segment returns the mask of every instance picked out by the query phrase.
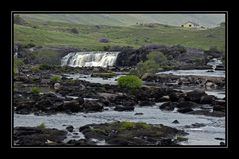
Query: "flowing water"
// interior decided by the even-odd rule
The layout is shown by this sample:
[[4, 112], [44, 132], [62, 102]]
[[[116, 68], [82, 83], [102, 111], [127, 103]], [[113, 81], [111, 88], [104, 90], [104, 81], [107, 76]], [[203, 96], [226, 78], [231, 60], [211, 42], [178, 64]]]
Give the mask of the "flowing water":
[[[136, 107], [134, 111], [130, 112], [115, 112], [111, 106], [107, 111], [92, 113], [77, 113], [72, 115], [59, 113], [59, 114], [47, 116], [37, 116], [32, 114], [26, 115], [14, 114], [14, 127], [19, 126], [36, 126], [41, 123], [45, 123], [46, 127], [61, 129], [65, 129], [69, 125], [75, 126], [73, 133], [68, 133], [68, 136], [66, 142], [71, 139], [77, 139], [85, 138], [83, 134], [79, 132], [79, 127], [89, 124], [95, 123], [95, 124], [118, 121], [124, 121], [124, 120], [136, 122], [145, 122], [151, 124], [162, 124], [184, 130], [190, 134], [185, 136], [189, 140], [181, 143], [184, 145], [219, 145], [221, 141], [225, 142], [226, 134], [225, 121], [225, 117], [212, 117], [200, 115], [181, 114], [174, 110], [170, 112], [166, 111], [161, 111], [158, 107], [163, 103], [158, 103], [154, 106], [144, 107]], [[74, 67], [99, 66], [102, 67], [113, 66], [119, 52], [78, 52], [76, 53], [70, 53], [62, 58], [62, 65], [66, 65]], [[161, 72], [157, 74], [161, 74], [188, 75], [225, 77], [225, 71], [219, 71], [209, 72], [206, 70], [173, 70], [171, 71]], [[117, 83], [117, 80], [122, 74], [112, 78], [104, 79], [96, 77], [91, 77], [90, 75], [74, 74], [73, 75], [67, 74], [67, 77], [77, 80], [85, 80], [94, 83], [109, 84], [113, 85]], [[225, 90], [207, 90], [206, 93], [217, 96], [219, 98], [225, 98]], [[194, 128], [188, 126], [196, 123], [204, 124], [203, 126]], [[182, 88], [181, 91], [190, 91], [194, 88]], [[180, 124], [173, 124], [173, 120], [178, 120]], [[99, 141], [98, 145], [104, 145], [105, 141]], [[144, 113], [141, 115], [135, 115], [135, 113]], [[212, 65], [216, 63], [208, 63]]]
[[113, 66], [115, 62], [119, 52], [77, 52], [73, 53], [70, 53], [63, 57], [61, 61], [61, 65], [63, 66], [67, 65], [73, 67], [102, 67]]
[[[66, 141], [73, 139], [79, 139], [84, 138], [84, 135], [79, 132], [79, 127], [89, 124], [95, 123], [96, 124], [110, 122], [118, 121], [122, 121], [145, 122], [151, 124], [162, 124], [184, 130], [190, 134], [184, 137], [188, 137], [188, 141], [181, 143], [184, 145], [218, 145], [222, 141], [214, 138], [221, 138], [225, 141], [225, 118], [208, 117], [201, 115], [196, 115], [182, 114], [175, 111], [172, 112], [162, 111], [157, 107], [163, 103], [159, 103], [152, 107], [136, 107], [133, 112], [119, 112], [111, 110], [106, 111], [102, 112], [92, 113], [77, 113], [73, 115], [61, 114], [54, 115], [48, 116], [36, 116], [32, 114], [28, 115], [24, 115], [14, 114], [14, 126], [36, 126], [43, 122], [46, 126], [50, 128], [65, 129], [67, 125], [71, 125], [75, 128], [73, 133], [69, 133]], [[201, 123], [206, 125], [204, 127], [194, 128], [185, 128], [186, 125], [196, 124], [194, 123]], [[175, 124], [171, 123], [175, 120], [179, 120], [179, 124]], [[143, 113], [143, 115], [135, 115], [135, 113]]]
[[207, 70], [169, 70], [171, 71], [167, 71], [156, 73], [159, 74], [170, 74], [184, 76], [194, 75], [197, 76], [202, 76], [217, 77], [225, 77], [225, 71], [219, 70], [215, 70], [214, 72], [210, 72]]

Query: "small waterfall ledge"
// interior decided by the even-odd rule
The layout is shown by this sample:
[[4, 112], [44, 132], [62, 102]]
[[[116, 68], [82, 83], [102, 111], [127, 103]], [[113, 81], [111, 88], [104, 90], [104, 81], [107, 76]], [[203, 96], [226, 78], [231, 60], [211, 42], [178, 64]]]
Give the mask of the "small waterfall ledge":
[[63, 57], [61, 61], [61, 65], [64, 66], [79, 67], [103, 67], [112, 66], [114, 65], [116, 60], [119, 53], [120, 52], [72, 52]]

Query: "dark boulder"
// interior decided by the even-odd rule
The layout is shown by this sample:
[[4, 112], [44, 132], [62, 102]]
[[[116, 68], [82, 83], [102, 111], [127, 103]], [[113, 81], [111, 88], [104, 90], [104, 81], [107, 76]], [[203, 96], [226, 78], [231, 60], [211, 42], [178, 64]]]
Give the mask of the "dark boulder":
[[128, 107], [132, 107], [136, 105], [137, 103], [132, 96], [121, 95], [119, 96], [109, 98], [109, 102], [116, 105], [122, 105]]
[[69, 101], [64, 101], [64, 103], [62, 111], [64, 111], [68, 110], [72, 112], [79, 112], [83, 110], [82, 99], [81, 101], [82, 97], [81, 99], [77, 99]]
[[179, 124], [179, 121], [177, 120], [175, 120], [171, 123], [178, 124]]
[[14, 128], [13, 139], [16, 145], [25, 146], [33, 146], [52, 145], [58, 145], [63, 143], [63, 141], [66, 137], [66, 131], [59, 130], [55, 129], [42, 128], [32, 127], [16, 127]]
[[178, 102], [181, 98], [184, 98], [184, 94], [182, 93], [176, 92], [174, 92], [169, 95], [170, 99], [170, 101], [174, 102]]
[[179, 108], [177, 111], [181, 113], [187, 113], [193, 111], [193, 109], [191, 108], [185, 107], [187, 108]]
[[214, 106], [213, 107], [213, 111], [218, 111], [225, 112], [225, 106], [221, 105], [216, 105]]
[[139, 105], [142, 106], [150, 106], [155, 105], [155, 102], [149, 101], [139, 101]]
[[102, 102], [101, 104], [98, 100], [86, 100], [83, 105], [83, 108], [84, 112], [96, 112], [103, 111], [104, 106], [103, 106]]
[[198, 107], [198, 104], [194, 102], [188, 101], [181, 101], [183, 102], [179, 102], [176, 106], [178, 108], [193, 108]]
[[204, 92], [206, 91], [200, 90], [193, 90], [195, 91], [188, 92], [186, 93], [185, 100], [194, 102], [199, 103], [200, 103], [202, 96], [208, 95]]
[[117, 111], [134, 111], [134, 106], [125, 106], [119, 105], [115, 107], [114, 110]]
[[87, 141], [86, 139], [81, 139], [79, 140], [69, 140], [67, 143], [67, 145], [78, 146], [82, 145], [86, 145]]
[[81, 127], [81, 131], [85, 136], [88, 142], [89, 141], [93, 138], [100, 140], [105, 140], [107, 144], [114, 145], [148, 145], [175, 145], [178, 143], [174, 139], [176, 135], [186, 135], [185, 131], [178, 130], [174, 128], [168, 127], [161, 124], [157, 126], [151, 125], [152, 124], [129, 122], [116, 122], [112, 123], [96, 124], [91, 124]]
[[215, 96], [211, 95], [205, 95], [201, 97], [200, 102], [202, 104], [212, 104], [216, 98]]
[[37, 102], [36, 101], [35, 107], [39, 110], [45, 111], [56, 110], [63, 106], [64, 103], [62, 99], [58, 98], [55, 94], [51, 94], [51, 93], [49, 94], [45, 94], [41, 96]]
[[158, 107], [162, 110], [173, 111], [176, 106], [177, 106], [177, 102], [168, 102], [166, 103], [165, 103]]
[[72, 125], [70, 125], [66, 127], [66, 130], [70, 132], [73, 132], [74, 128]]
[[143, 113], [136, 113], [133, 115], [143, 115]]

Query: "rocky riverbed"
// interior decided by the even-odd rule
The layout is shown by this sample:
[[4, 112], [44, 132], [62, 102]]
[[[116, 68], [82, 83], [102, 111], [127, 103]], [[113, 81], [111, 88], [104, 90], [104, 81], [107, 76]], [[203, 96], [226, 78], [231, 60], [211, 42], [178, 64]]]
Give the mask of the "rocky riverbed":
[[[225, 97], [219, 96], [215, 96], [215, 92], [210, 94], [214, 90], [220, 90], [225, 89], [225, 81], [223, 77], [194, 76], [158, 75], [149, 75], [144, 77], [144, 85], [134, 94], [121, 89], [116, 83], [117, 78], [125, 74], [119, 73], [122, 70], [127, 72], [126, 69], [120, 69], [111, 67], [110, 71], [118, 72], [115, 77], [105, 79], [98, 77], [91, 77], [92, 72], [104, 72], [106, 68], [102, 69], [90, 68], [74, 68], [72, 74], [66, 74], [68, 68], [63, 69], [61, 68], [46, 70], [42, 70], [36, 73], [29, 70], [24, 70], [14, 77], [13, 112], [14, 110], [14, 127], [16, 132], [14, 139], [17, 145], [92, 145], [108, 144], [119, 145], [170, 145], [187, 144], [192, 145], [203, 144], [207, 145], [207, 140], [209, 145], [220, 145], [220, 142], [225, 142], [225, 127], [224, 127], [226, 108]], [[146, 122], [152, 130], [140, 131], [145, 133], [145, 137], [133, 131], [120, 131], [109, 138], [108, 137], [116, 127], [120, 127], [115, 122], [127, 120], [137, 122]], [[160, 123], [169, 126], [170, 131], [175, 132], [168, 136], [162, 132], [163, 137], [153, 131], [160, 128]], [[47, 125], [46, 130], [40, 130], [34, 127], [41, 123], [35, 121], [41, 121]], [[61, 75], [61, 81], [55, 82], [51, 80], [51, 75]], [[40, 93], [35, 93], [31, 91], [31, 87], [40, 87]], [[100, 134], [93, 132], [89, 127], [101, 129]], [[177, 132], [183, 131], [186, 136], [177, 138]], [[40, 141], [35, 143], [31, 143], [29, 135]], [[88, 125], [84, 133], [78, 129], [83, 126]], [[73, 127], [67, 130], [61, 125], [72, 125]], [[202, 142], [197, 140], [207, 134], [209, 138], [202, 139]], [[201, 117], [207, 119], [200, 124]], [[216, 122], [221, 124], [214, 126], [210, 125]], [[59, 130], [61, 140], [59, 140], [57, 136]], [[132, 140], [124, 137], [124, 135], [132, 137]], [[169, 114], [178, 114], [171, 118]], [[52, 133], [56, 138], [48, 136]], [[43, 136], [38, 139], [39, 133]], [[147, 137], [147, 135], [154, 136], [153, 138]], [[50, 130], [56, 127], [58, 130]], [[25, 130], [27, 137], [23, 135]], [[63, 129], [65, 134], [60, 133]], [[223, 139], [217, 141], [215, 138]], [[187, 86], [187, 89], [180, 89]], [[112, 126], [112, 129], [105, 129]], [[169, 117], [165, 119], [164, 115]], [[214, 133], [216, 135], [208, 135]], [[89, 134], [94, 136], [89, 137]], [[192, 124], [190, 120], [194, 121]], [[72, 132], [67, 131], [70, 129]]]

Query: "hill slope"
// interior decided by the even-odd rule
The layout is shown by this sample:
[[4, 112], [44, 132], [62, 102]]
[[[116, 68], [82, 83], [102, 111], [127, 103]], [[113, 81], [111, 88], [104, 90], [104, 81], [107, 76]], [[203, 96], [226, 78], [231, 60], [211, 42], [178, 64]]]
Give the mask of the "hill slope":
[[[137, 25], [128, 27], [112, 26], [102, 26], [86, 25], [66, 23], [54, 22], [42, 23], [41, 21], [29, 23], [29, 20], [27, 25], [14, 25], [14, 43], [18, 43], [27, 44], [32, 43], [38, 46], [63, 47], [67, 47], [84, 48], [87, 50], [101, 50], [105, 47], [112, 46], [124, 46], [141, 47], [142, 45], [151, 44], [178, 45], [179, 44], [188, 47], [195, 48], [208, 49], [213, 46], [215, 46], [219, 49], [223, 51], [225, 46], [225, 27], [223, 26], [205, 30], [189, 29], [179, 27], [163, 25], [156, 25], [152, 27], [144, 26]], [[102, 38], [107, 38], [110, 42], [104, 43], [98, 41]], [[75, 28], [80, 33], [73, 33], [71, 28]]]
[[198, 23], [206, 27], [215, 27], [220, 23], [225, 21], [225, 17], [224, 14], [21, 14], [21, 18], [22, 17], [27, 20], [37, 21], [41, 21], [48, 22], [46, 21], [57, 22], [62, 22], [78, 24], [91, 25], [100, 25], [123, 26], [127, 26], [134, 25], [137, 23], [157, 23], [171, 25], [175, 26], [179, 26], [184, 23], [188, 21], [190, 21]]

